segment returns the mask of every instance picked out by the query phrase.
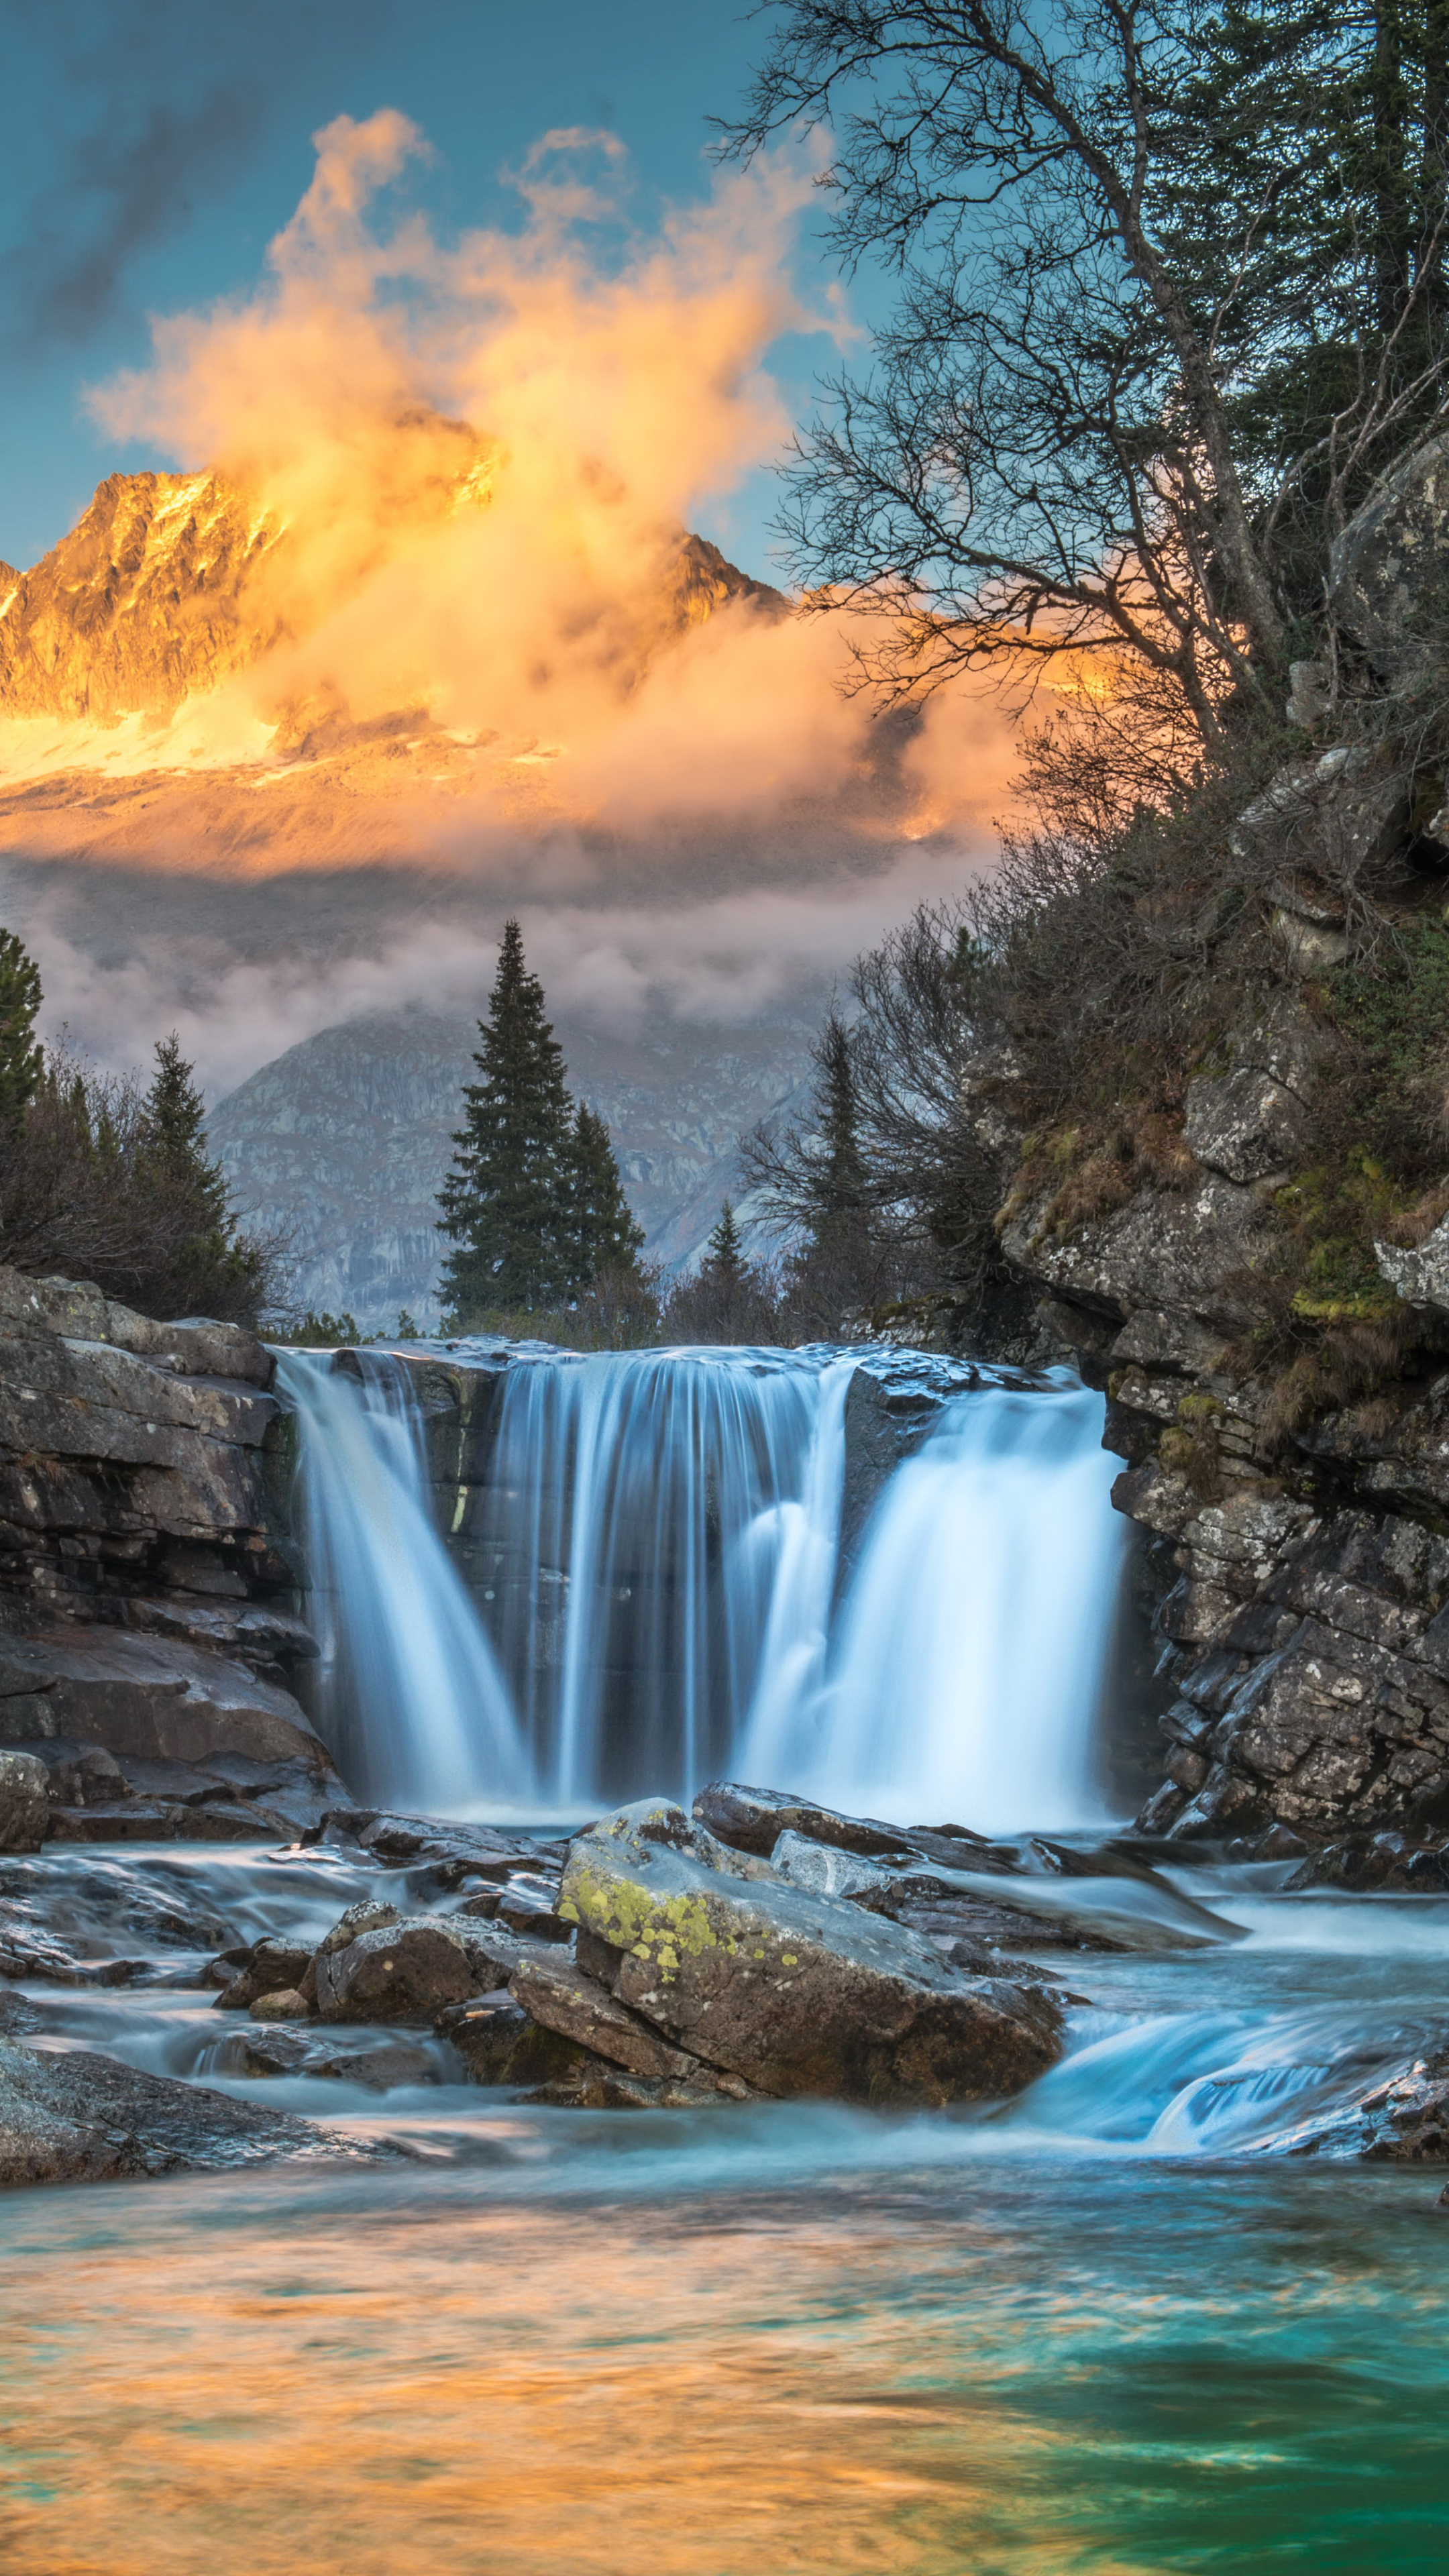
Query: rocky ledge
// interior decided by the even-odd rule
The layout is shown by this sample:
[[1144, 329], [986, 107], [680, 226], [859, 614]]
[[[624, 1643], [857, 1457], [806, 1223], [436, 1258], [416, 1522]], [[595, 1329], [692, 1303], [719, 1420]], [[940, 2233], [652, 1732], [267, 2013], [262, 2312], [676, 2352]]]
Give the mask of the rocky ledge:
[[237, 1762], [284, 1768], [291, 1783], [326, 1760], [294, 1686], [317, 1648], [290, 1606], [298, 1572], [285, 1531], [285, 1431], [272, 1388], [274, 1358], [250, 1332], [200, 1319], [160, 1325], [75, 1282], [31, 1279], [0, 1265], [0, 1746], [22, 1757], [2, 1764], [0, 1801], [14, 1813], [21, 1786], [77, 1812], [132, 1796], [168, 1803], [163, 1766]]

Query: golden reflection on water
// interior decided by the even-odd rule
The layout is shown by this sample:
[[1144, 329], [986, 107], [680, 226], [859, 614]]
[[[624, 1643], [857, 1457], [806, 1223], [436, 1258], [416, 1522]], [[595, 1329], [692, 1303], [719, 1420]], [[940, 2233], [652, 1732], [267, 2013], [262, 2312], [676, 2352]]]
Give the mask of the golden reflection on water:
[[1015, 2522], [1017, 2479], [1050, 2438], [1000, 2405], [958, 2395], [930, 2324], [869, 2287], [876, 2268], [900, 2292], [902, 2244], [807, 2226], [670, 2225], [633, 2207], [586, 2214], [454, 2207], [431, 2216], [305, 2210], [291, 2210], [285, 2231], [178, 2227], [144, 2246], [75, 2247], [5, 2303], [0, 2559], [7, 2576], [386, 2576], [505, 2570], [509, 2576], [813, 2576], [1065, 2566], [1048, 2541], [1039, 2552]]

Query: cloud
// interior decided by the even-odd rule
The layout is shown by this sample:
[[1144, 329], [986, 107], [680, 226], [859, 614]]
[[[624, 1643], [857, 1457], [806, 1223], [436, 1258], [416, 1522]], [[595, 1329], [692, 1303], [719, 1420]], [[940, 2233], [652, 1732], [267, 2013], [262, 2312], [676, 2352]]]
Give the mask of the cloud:
[[[358, 908], [345, 930], [334, 911], [313, 916], [289, 907], [285, 939], [264, 955], [248, 952], [235, 933], [178, 929], [166, 920], [135, 937], [126, 953], [86, 938], [68, 905], [37, 885], [27, 905], [24, 885], [11, 878], [6, 907], [38, 957], [46, 996], [41, 1029], [52, 1038], [66, 1027], [102, 1062], [120, 1070], [144, 1057], [155, 1037], [174, 1027], [213, 1101], [287, 1048], [342, 1020], [410, 1005], [481, 1013], [492, 983], [503, 910], [460, 898], [422, 919], [397, 888]], [[871, 876], [801, 886], [743, 887], [677, 910], [627, 902], [524, 900], [517, 904], [530, 961], [543, 978], [551, 1009], [566, 1019], [620, 1035], [634, 1033], [654, 1010], [713, 1026], [765, 1017], [801, 990], [846, 974], [852, 959], [919, 903], [953, 893], [967, 880], [973, 863], [939, 850], [904, 852]]]

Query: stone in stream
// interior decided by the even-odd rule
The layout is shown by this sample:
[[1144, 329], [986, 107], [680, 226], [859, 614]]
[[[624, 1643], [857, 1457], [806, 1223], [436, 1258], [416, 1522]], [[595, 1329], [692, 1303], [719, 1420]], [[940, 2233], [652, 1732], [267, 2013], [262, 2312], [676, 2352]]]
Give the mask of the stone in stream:
[[262, 1998], [299, 1987], [310, 1965], [313, 1954], [307, 1946], [268, 1937], [254, 1945], [239, 1970], [216, 1999], [216, 2009], [247, 2012]]
[[770, 2094], [932, 2104], [1013, 2093], [1042, 2073], [1060, 2051], [1061, 2017], [1051, 1998], [999, 1979], [962, 1979], [927, 1941], [844, 1901], [795, 1889], [767, 1868], [725, 1869], [729, 1856], [670, 1802], [645, 1800], [605, 1818], [571, 1844], [560, 1910], [591, 1936], [589, 1959], [607, 1958], [613, 1997], [688, 2052]]
[[415, 1918], [361, 1933], [340, 1950], [319, 1953], [316, 1960], [316, 1998], [318, 2014], [323, 2021], [433, 2021], [447, 2007], [480, 1990], [480, 1978], [469, 1959], [461, 1933], [449, 1922], [436, 1918]]
[[588, 2048], [564, 2034], [539, 2023], [506, 1993], [497, 1991], [461, 2001], [438, 2016], [437, 2029], [459, 2054], [471, 2082], [492, 2087], [576, 2082], [599, 2068], [600, 2062]]
[[868, 1856], [880, 1854], [909, 1857], [908, 1844], [900, 1829], [877, 1820], [851, 1818], [822, 1808], [800, 1796], [718, 1781], [707, 1786], [693, 1801], [693, 1816], [726, 1845], [768, 1858], [782, 1833], [790, 1831], [817, 1843]]
[[110, 2058], [80, 2050], [53, 2055], [0, 2036], [0, 2186], [152, 2176], [185, 2170], [223, 2170], [281, 2156], [373, 2160], [400, 2150], [331, 2133], [304, 2119], [238, 2101], [201, 2087], [135, 2071]]
[[521, 1965], [509, 1982], [512, 1997], [537, 2023], [574, 2041], [594, 2055], [639, 2076], [710, 2082], [693, 2055], [670, 2044], [647, 2022], [619, 2002], [593, 1978], [565, 1958], [547, 1957]]

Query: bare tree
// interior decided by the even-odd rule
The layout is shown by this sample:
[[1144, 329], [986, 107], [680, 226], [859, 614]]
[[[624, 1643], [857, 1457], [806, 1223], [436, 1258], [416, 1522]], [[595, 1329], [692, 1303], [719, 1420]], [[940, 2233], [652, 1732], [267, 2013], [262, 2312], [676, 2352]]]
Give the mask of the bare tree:
[[1442, 10], [1416, 55], [1419, 156], [1412, 186], [1387, 144], [1406, 112], [1380, 76], [1391, 0], [1375, 15], [1267, 0], [1256, 17], [1165, 0], [789, 0], [728, 148], [745, 157], [800, 121], [833, 125], [833, 245], [846, 269], [883, 263], [899, 290], [869, 373], [834, 381], [827, 410], [798, 444], [785, 523], [801, 582], [883, 624], [858, 658], [862, 680], [897, 697], [983, 664], [1028, 686], [1048, 663], [1105, 664], [1101, 687], [1117, 688], [1124, 663], [1148, 676], [1167, 724], [1158, 749], [1175, 777], [1220, 750], [1233, 703], [1276, 700], [1295, 633], [1305, 511], [1313, 518], [1312, 581], [1321, 581], [1323, 547], [1374, 470], [1444, 416]]

